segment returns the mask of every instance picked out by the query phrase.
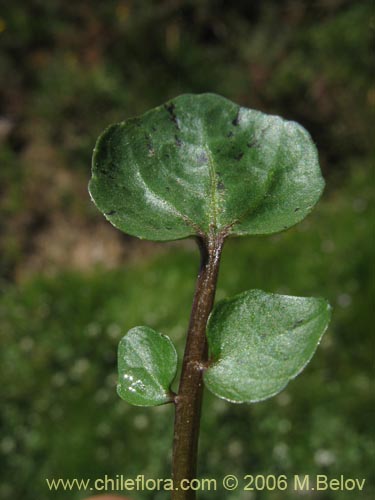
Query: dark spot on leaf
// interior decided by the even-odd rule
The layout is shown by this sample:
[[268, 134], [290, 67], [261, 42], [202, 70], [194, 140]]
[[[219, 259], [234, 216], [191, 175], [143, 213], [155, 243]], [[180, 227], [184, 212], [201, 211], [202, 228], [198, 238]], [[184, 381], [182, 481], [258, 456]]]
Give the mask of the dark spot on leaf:
[[227, 137], [230, 138], [234, 136], [234, 133], [231, 131], [227, 133]]
[[263, 138], [268, 130], [271, 126], [269, 123], [268, 125], [267, 125], [262, 129], [261, 129], [259, 137], [257, 139], [258, 144], [260, 140], [263, 139]]
[[250, 148], [255, 148], [259, 146], [259, 143], [255, 138], [253, 139], [247, 143], [247, 147]]
[[174, 124], [179, 131], [180, 129], [179, 124], [175, 109], [176, 109], [176, 107], [174, 103], [167, 103], [169, 104], [165, 104], [165, 108], [168, 113], [169, 113], [170, 117], [170, 119]]
[[152, 126], [152, 131], [155, 132], [157, 131], [157, 128], [154, 126]]
[[170, 191], [170, 187], [169, 186], [165, 186], [167, 187], [165, 188], [168, 193]]
[[300, 208], [298, 207], [296, 208], [295, 208], [294, 212], [296, 212], [300, 210]]
[[181, 147], [182, 145], [182, 141], [176, 134], [175, 137], [175, 143], [177, 147]]
[[116, 210], [112, 210], [110, 211], [105, 213], [105, 215], [110, 216], [116, 214], [117, 212]]
[[109, 178], [114, 180], [115, 178], [115, 177], [109, 170], [102, 168], [103, 169], [99, 169], [100, 173], [105, 176]]
[[197, 159], [198, 159], [198, 163], [201, 164], [205, 164], [209, 161], [208, 160], [206, 153], [204, 151], [200, 153]]
[[299, 326], [303, 324], [304, 320], [302, 319], [300, 320], [299, 320], [293, 324], [293, 328], [292, 326], [293, 329], [298, 327]]
[[223, 182], [220, 179], [217, 184], [217, 188], [220, 192], [221, 191], [225, 190], [225, 186]]
[[153, 145], [153, 143], [150, 135], [146, 134], [147, 147], [149, 155], [150, 156], [154, 156], [155, 152]]
[[266, 125], [260, 132], [259, 137], [255, 137], [255, 136], [247, 143], [247, 147], [250, 148], [256, 148], [260, 147], [260, 141], [263, 137], [267, 131], [270, 127], [270, 125]]
[[234, 160], [240, 161], [244, 155], [244, 153], [243, 152], [239, 152], [234, 158], [236, 159]]
[[238, 126], [239, 124], [239, 119], [240, 109], [239, 107], [237, 113], [235, 117], [232, 121], [233, 126]]

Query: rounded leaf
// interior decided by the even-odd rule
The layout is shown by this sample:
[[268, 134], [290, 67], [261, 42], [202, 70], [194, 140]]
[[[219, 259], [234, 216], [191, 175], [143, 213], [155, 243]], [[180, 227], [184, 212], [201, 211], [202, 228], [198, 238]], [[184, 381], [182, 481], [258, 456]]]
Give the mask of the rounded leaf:
[[282, 390], [288, 382], [300, 373], [312, 357], [329, 322], [330, 316], [330, 307], [325, 299], [287, 296], [267, 293], [259, 290], [251, 290], [218, 303], [211, 314], [207, 327], [207, 336], [212, 363], [203, 375], [207, 388], [217, 396], [235, 403], [255, 402], [269, 398]]
[[177, 353], [171, 341], [168, 337], [157, 332], [150, 328], [143, 326], [139, 326], [130, 330], [120, 341], [118, 351], [118, 372], [119, 376], [117, 390], [120, 397], [129, 403], [138, 406], [152, 406], [164, 404], [172, 401], [170, 386], [175, 377], [177, 368]]
[[265, 234], [281, 231], [297, 223], [307, 215], [318, 200], [324, 187], [315, 146], [306, 130], [295, 122], [242, 107], [216, 94], [186, 94], [178, 97], [138, 117], [109, 127], [98, 140], [93, 155], [92, 177], [89, 188], [92, 199], [112, 224], [131, 235], [152, 240], [173, 240], [199, 234], [222, 233], [232, 235]]

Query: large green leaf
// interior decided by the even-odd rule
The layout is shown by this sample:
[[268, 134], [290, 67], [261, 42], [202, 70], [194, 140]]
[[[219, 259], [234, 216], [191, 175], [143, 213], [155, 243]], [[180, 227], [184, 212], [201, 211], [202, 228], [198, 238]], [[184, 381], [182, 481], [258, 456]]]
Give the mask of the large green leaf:
[[175, 376], [177, 368], [177, 356], [175, 348], [169, 338], [145, 326], [140, 326], [132, 329], [120, 340], [118, 352], [118, 364], [119, 378], [117, 389], [119, 396], [131, 404], [139, 406], [151, 406], [160, 405], [172, 401], [170, 386]]
[[270, 397], [281, 391], [289, 381], [300, 373], [311, 358], [328, 324], [330, 317], [330, 307], [326, 300], [318, 298], [293, 297], [266, 293], [258, 290], [252, 290], [238, 295], [233, 298], [221, 301], [215, 307], [208, 322], [207, 331], [210, 355], [212, 361], [204, 376], [205, 383], [209, 390], [218, 396], [232, 402], [256, 402]]
[[110, 126], [99, 138], [94, 150], [92, 176], [89, 188], [93, 200], [111, 223], [123, 231], [138, 237], [154, 240], [172, 240], [204, 233], [225, 231], [232, 235], [267, 234], [283, 230], [302, 220], [317, 202], [324, 187], [315, 147], [307, 131], [297, 123], [242, 107], [216, 94], [186, 95], [178, 97], [138, 117]]

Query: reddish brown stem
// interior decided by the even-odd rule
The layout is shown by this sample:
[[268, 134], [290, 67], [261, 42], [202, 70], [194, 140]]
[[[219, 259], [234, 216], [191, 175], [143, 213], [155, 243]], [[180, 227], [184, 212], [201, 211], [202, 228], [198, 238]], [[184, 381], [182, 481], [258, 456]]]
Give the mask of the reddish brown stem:
[[196, 285], [183, 361], [179, 390], [175, 400], [175, 418], [173, 452], [173, 477], [176, 490], [172, 494], [172, 500], [195, 500], [195, 491], [190, 490], [184, 491], [181, 486], [185, 487], [196, 475], [197, 457], [201, 407], [203, 392], [203, 368], [208, 361], [207, 357], [208, 353], [206, 335], [206, 326], [208, 318], [213, 306], [218, 275], [221, 253], [225, 237], [222, 235], [209, 237], [206, 241], [203, 237], [198, 240], [201, 253], [201, 265]]

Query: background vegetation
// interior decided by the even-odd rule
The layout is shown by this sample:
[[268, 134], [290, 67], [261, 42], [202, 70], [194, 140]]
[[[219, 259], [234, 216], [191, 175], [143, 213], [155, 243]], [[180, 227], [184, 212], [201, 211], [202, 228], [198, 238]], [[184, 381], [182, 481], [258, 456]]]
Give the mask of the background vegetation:
[[[91, 204], [87, 192], [91, 153], [96, 137], [108, 124], [142, 112], [182, 92], [217, 92], [241, 104], [300, 121], [311, 133], [318, 146], [327, 187], [319, 207], [305, 222], [278, 236], [231, 240], [224, 251], [218, 298], [256, 287], [275, 292], [328, 297], [334, 308], [332, 324], [309, 368], [276, 398], [253, 406], [231, 405], [206, 394], [202, 425], [200, 476], [221, 478], [227, 473], [304, 474], [367, 478], [364, 493], [324, 492], [312, 496], [323, 500], [371, 498], [375, 488], [372, 474], [374, 405], [370, 363], [373, 352], [373, 239], [370, 208], [374, 193], [370, 173], [374, 142], [369, 130], [375, 91], [371, 84], [370, 45], [374, 30], [370, 1], [328, 0], [301, 1], [293, 0], [168, 0], [109, 0], [105, 2], [49, 0], [12, 0], [0, 12], [0, 72], [4, 76], [0, 94], [1, 289], [0, 308], [1, 435], [0, 440], [1, 469], [0, 492], [1, 499], [82, 499], [84, 492], [48, 492], [44, 478], [102, 477], [107, 475], [169, 477], [173, 409], [168, 406], [152, 409], [133, 408], [115, 395], [117, 342], [130, 326], [146, 324], [169, 335], [179, 346], [181, 356], [199, 257], [191, 241], [156, 245], [122, 235], [108, 224]], [[231, 499], [297, 499], [296, 492], [260, 492], [251, 496], [238, 491], [227, 496]], [[133, 498], [165, 498], [164, 494], [138, 492]], [[201, 498], [214, 498], [214, 494], [201, 494]]]

